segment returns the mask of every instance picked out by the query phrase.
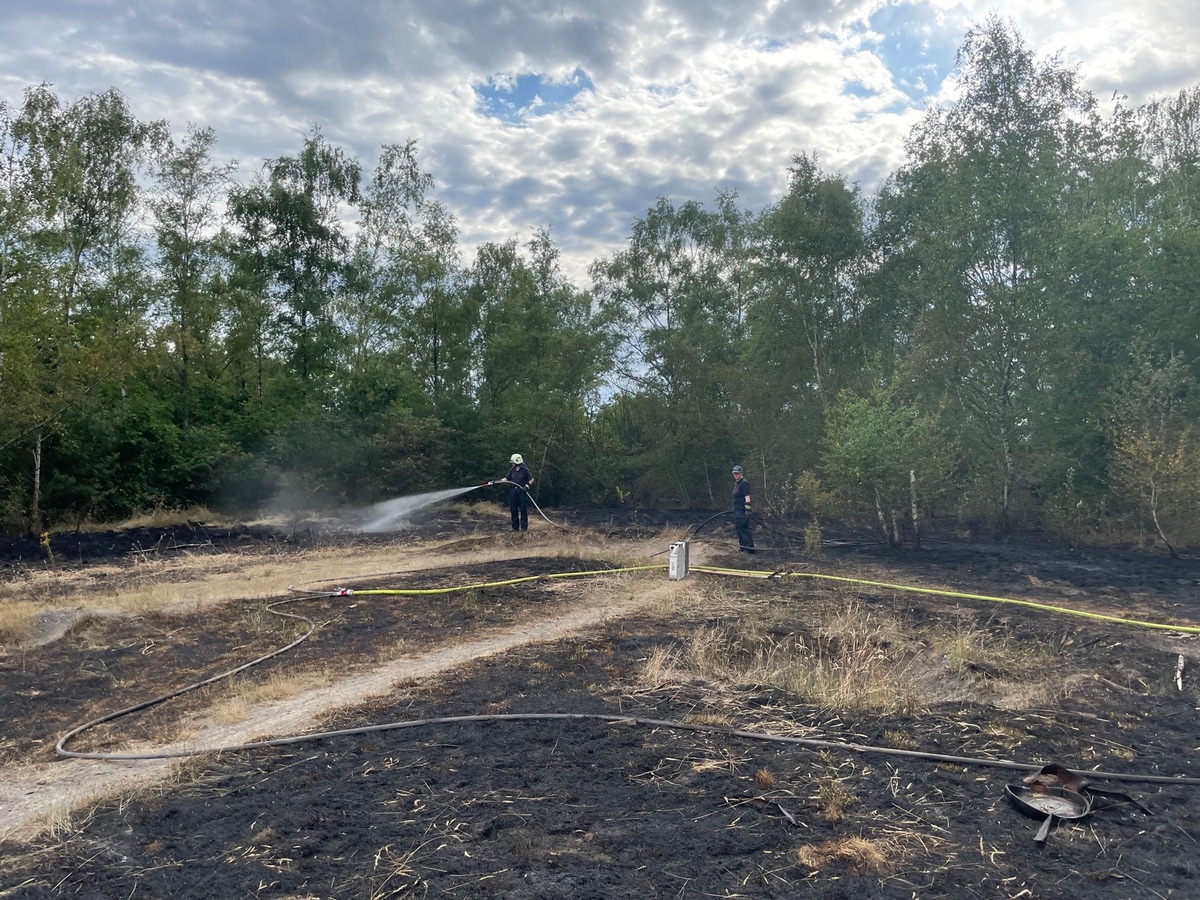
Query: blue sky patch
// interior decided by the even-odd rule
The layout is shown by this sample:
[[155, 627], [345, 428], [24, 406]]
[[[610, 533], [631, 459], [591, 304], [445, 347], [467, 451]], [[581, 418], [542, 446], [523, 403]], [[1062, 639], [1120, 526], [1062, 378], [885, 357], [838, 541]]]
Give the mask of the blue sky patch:
[[485, 83], [476, 85], [474, 89], [477, 99], [477, 107], [484, 116], [510, 124], [520, 124], [529, 117], [553, 114], [571, 105], [583, 90], [594, 91], [594, 86], [589, 76], [577, 67], [567, 79], [559, 81], [541, 73], [525, 73], [514, 76], [506, 75], [492, 75]]
[[897, 5], [887, 4], [872, 16], [867, 27], [880, 36], [876, 51], [892, 74], [895, 86], [915, 101], [923, 101], [927, 96], [936, 92], [948, 73], [953, 69], [957, 50], [963, 35], [943, 33], [928, 11], [915, 5]]
[[773, 38], [759, 34], [747, 36], [743, 41], [744, 45], [752, 48], [760, 52], [768, 53], [780, 51], [790, 46], [789, 42], [781, 39]]

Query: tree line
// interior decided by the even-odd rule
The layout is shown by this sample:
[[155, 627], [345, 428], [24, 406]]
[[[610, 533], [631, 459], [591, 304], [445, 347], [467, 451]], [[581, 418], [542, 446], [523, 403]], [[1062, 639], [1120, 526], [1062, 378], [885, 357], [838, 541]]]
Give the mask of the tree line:
[[928, 111], [906, 139], [906, 162], [871, 195], [804, 152], [792, 158], [785, 194], [756, 212], [722, 191], [711, 201], [662, 197], [634, 223], [620, 251], [593, 261], [586, 290], [565, 277], [550, 231], [482, 246], [464, 259], [454, 218], [440, 202], [414, 142], [384, 146], [372, 172], [312, 128], [295, 154], [270, 160], [246, 179], [216, 156], [213, 130], [139, 121], [115, 89], [66, 101], [47, 85], [30, 86], [19, 103], [0, 103], [0, 527], [12, 534], [121, 518], [141, 509], [204, 506], [244, 513], [282, 495], [299, 505], [358, 504], [496, 477], [516, 450], [535, 468], [540, 503], [724, 507], [732, 462], [742, 463], [769, 512], [870, 522], [888, 542], [917, 541], [928, 520], [1046, 529], [1071, 537], [1150, 538], [1171, 552], [1200, 542], [1200, 389], [1200, 86], [1134, 108], [1118, 98], [1103, 107], [1057, 57], [1037, 58], [1012, 26], [995, 16], [968, 32], [958, 53], [958, 97]]

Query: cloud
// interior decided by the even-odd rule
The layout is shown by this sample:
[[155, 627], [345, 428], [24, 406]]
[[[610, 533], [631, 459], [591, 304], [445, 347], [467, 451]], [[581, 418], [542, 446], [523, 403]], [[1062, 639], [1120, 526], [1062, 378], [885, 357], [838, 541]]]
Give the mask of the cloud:
[[[417, 139], [422, 166], [435, 178], [435, 194], [458, 220], [467, 256], [480, 241], [524, 240], [536, 228], [549, 226], [567, 272], [584, 286], [587, 262], [620, 249], [632, 225], [660, 196], [708, 203], [719, 189], [737, 190], [743, 206], [755, 210], [781, 197], [792, 157], [805, 152], [869, 191], [903, 161], [903, 139], [929, 103], [944, 95], [965, 31], [989, 16], [991, 0], [761, 0], [738, 4], [708, 0], [613, 0], [605, 4], [540, 0], [367, 0], [338, 4], [309, 0], [183, 2], [179, 0], [8, 0], [0, 10], [0, 98], [18, 104], [23, 88], [49, 80], [66, 99], [116, 86], [142, 118], [165, 118], [179, 131], [189, 122], [215, 129], [220, 153], [239, 160], [245, 178], [266, 158], [296, 152], [312, 124], [371, 170], [382, 144]], [[1033, 49], [1077, 65], [1084, 85], [1103, 97], [1120, 90], [1136, 103], [1190, 86], [1197, 70], [1200, 29], [1185, 4], [1155, 0], [1133, 6], [1113, 0], [1016, 0], [1004, 8]]]

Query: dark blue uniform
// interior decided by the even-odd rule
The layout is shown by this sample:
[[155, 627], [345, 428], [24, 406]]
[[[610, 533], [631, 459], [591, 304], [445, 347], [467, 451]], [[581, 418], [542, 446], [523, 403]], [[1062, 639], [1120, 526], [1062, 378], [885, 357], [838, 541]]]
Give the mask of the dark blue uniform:
[[751, 494], [751, 484], [743, 477], [735, 480], [732, 491], [732, 508], [734, 525], [738, 536], [740, 552], [756, 553], [753, 539], [749, 511], [746, 506], [746, 502]]
[[510, 494], [510, 507], [512, 526], [513, 531], [524, 531], [528, 529], [528, 492], [527, 487], [534, 479], [531, 470], [522, 462], [512, 466], [505, 477], [506, 480], [513, 483]]

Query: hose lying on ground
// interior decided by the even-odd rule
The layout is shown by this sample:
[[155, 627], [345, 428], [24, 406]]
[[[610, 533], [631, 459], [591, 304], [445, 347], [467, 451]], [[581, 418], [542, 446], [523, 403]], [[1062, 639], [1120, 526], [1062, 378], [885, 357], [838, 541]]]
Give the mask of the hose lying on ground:
[[[506, 722], [551, 720], [600, 722], [617, 725], [634, 725], [696, 732], [753, 740], [856, 753], [887, 755], [946, 763], [1024, 771], [1040, 771], [1044, 764], [951, 755], [820, 738], [806, 738], [718, 726], [616, 714], [586, 713], [525, 713], [452, 716], [400, 721], [212, 747], [130, 753], [68, 750], [68, 742], [97, 726], [152, 707], [244, 671], [295, 648], [314, 632], [317, 625], [306, 616], [278, 610], [281, 606], [314, 598], [374, 594], [418, 595], [451, 593], [549, 578], [579, 577], [667, 568], [661, 565], [581, 572], [566, 572], [445, 588], [312, 591], [269, 604], [265, 609], [273, 614], [302, 621], [309, 627], [301, 637], [278, 649], [242, 665], [171, 692], [85, 722], [64, 734], [54, 746], [59, 757], [113, 761], [162, 760], [297, 744], [331, 738], [429, 726], [476, 722]], [[1033, 602], [808, 573], [753, 572], [728, 568], [696, 566], [691, 570], [715, 574], [777, 579], [785, 574], [819, 578], [940, 596], [1014, 603], [1043, 610], [1095, 618], [1112, 623], [1199, 633], [1200, 626], [1167, 625], [1093, 614]], [[1141, 783], [1200, 785], [1200, 777], [1087, 771], [1088, 778]]]
[[1156, 622], [1126, 618], [1047, 604], [1040, 602], [891, 583], [818, 573], [789, 571], [758, 571], [706, 566], [689, 566], [690, 571], [696, 571], [745, 577], [773, 579], [792, 578], [808, 578], [950, 598], [1009, 604], [1033, 609], [1122, 625], [1190, 634], [1200, 634], [1200, 626]]

